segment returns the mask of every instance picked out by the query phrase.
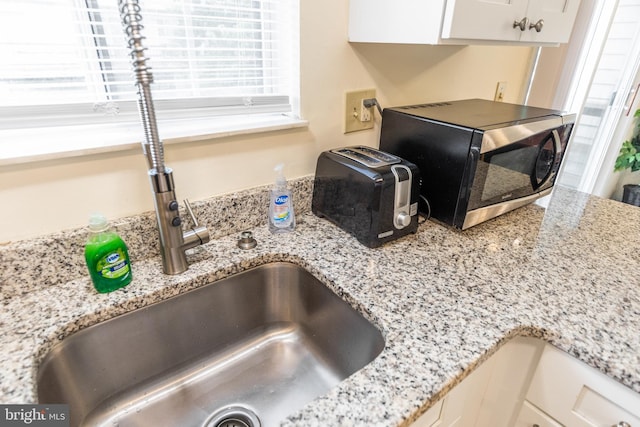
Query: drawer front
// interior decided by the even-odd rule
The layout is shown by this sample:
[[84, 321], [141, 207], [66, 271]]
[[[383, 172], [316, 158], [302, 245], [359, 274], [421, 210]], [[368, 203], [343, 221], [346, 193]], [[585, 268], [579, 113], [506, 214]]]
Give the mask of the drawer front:
[[523, 405], [514, 427], [563, 427], [562, 425], [527, 401], [524, 401]]
[[614, 426], [623, 421], [634, 427], [640, 425], [640, 395], [593, 368], [550, 345], [546, 346], [526, 397], [528, 401], [565, 426], [588, 427]]

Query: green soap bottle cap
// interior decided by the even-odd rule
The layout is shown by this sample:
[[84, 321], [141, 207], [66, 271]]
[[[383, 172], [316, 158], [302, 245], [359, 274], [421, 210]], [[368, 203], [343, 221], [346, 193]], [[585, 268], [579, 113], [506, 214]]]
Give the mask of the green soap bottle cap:
[[94, 213], [90, 215], [89, 223], [89, 227], [91, 231], [96, 232], [106, 231], [108, 227], [108, 223], [105, 216], [100, 213]]

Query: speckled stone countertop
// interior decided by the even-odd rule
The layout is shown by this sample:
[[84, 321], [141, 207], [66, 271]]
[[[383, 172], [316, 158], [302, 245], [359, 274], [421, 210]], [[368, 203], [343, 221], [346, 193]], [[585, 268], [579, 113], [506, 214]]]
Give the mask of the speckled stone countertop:
[[[242, 223], [250, 226], [259, 243], [256, 249], [244, 252], [236, 247], [238, 224], [230, 226], [228, 236], [219, 230], [216, 240], [189, 253], [190, 269], [177, 277], [162, 275], [160, 261], [153, 251], [134, 262], [134, 281], [124, 289], [105, 295], [96, 294], [77, 260], [57, 267], [55, 275], [32, 258], [27, 242], [1, 247], [0, 261], [12, 271], [0, 276], [3, 308], [0, 317], [0, 403], [35, 402], [35, 380], [38, 363], [56, 342], [84, 327], [269, 261], [289, 261], [305, 267], [373, 322], [383, 334], [387, 345], [378, 358], [283, 422], [286, 426], [393, 426], [409, 424], [511, 338], [518, 335], [539, 337], [640, 393], [640, 208], [557, 188], [547, 209], [532, 204], [460, 233], [428, 220], [419, 227], [419, 232], [375, 249], [366, 248], [341, 230], [308, 212], [310, 179], [297, 182], [299, 204], [298, 227], [294, 233], [273, 236], [257, 218]], [[51, 279], [67, 268], [78, 277], [68, 281]], [[64, 240], [64, 234], [38, 241], [47, 245]], [[201, 211], [220, 204], [214, 201], [200, 205]], [[144, 233], [155, 233], [147, 223]], [[255, 203], [264, 203], [260, 195]]]

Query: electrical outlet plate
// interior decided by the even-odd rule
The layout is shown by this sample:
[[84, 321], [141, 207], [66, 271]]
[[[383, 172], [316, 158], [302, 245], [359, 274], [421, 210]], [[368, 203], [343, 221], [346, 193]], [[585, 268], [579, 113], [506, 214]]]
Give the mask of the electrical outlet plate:
[[507, 82], [503, 81], [497, 83], [496, 92], [495, 91], [494, 101], [496, 101], [503, 102], [504, 101], [505, 91], [506, 93]]
[[369, 117], [369, 121], [362, 121], [362, 117], [367, 118], [367, 114], [362, 115], [363, 111], [362, 100], [376, 97], [376, 93], [375, 89], [369, 89], [365, 90], [346, 92], [345, 113], [345, 133], [347, 133], [369, 129], [373, 128], [374, 124], [374, 119], [373, 121], [375, 107], [366, 108]]

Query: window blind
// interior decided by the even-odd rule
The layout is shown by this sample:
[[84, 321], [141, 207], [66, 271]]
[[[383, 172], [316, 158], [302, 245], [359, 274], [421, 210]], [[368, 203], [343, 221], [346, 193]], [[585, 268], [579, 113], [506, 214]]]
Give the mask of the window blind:
[[[293, 48], [296, 35], [291, 0], [140, 0], [143, 32], [154, 79], [152, 90], [160, 118], [162, 111], [196, 115], [286, 112], [291, 110]], [[4, 119], [0, 127], [45, 126], [53, 124], [96, 123], [121, 120], [137, 113], [134, 80], [116, 0], [22, 0], [0, 2], [0, 113]]]

